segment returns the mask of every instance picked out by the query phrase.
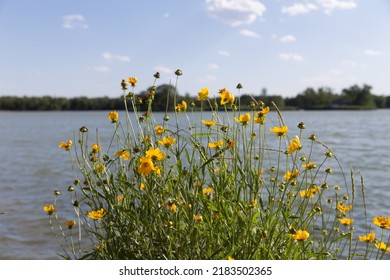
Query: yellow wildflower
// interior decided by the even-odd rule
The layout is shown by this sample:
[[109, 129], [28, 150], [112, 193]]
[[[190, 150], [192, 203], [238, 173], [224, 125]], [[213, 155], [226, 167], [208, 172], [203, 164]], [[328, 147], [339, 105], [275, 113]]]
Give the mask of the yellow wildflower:
[[146, 157], [152, 158], [150, 159], [153, 161], [159, 161], [165, 158], [165, 153], [160, 151], [160, 149], [158, 148], [152, 149], [154, 148], [150, 148], [147, 152], [146, 150]]
[[140, 190], [142, 190], [142, 191], [146, 189], [146, 187], [144, 183], [141, 183], [140, 186]]
[[201, 120], [202, 123], [209, 128], [210, 128], [216, 124], [218, 122], [211, 120]]
[[66, 149], [64, 150], [69, 151], [72, 145], [72, 141], [70, 140], [68, 140], [67, 143], [66, 143], [62, 141], [60, 142], [59, 147], [59, 148]]
[[264, 124], [266, 119], [266, 116], [265, 115], [260, 117], [255, 117], [254, 120], [255, 123], [260, 124]]
[[209, 93], [209, 89], [207, 88], [202, 88], [198, 93], [198, 95], [197, 100], [201, 101], [203, 100], [207, 100]]
[[138, 168], [137, 167], [137, 172], [140, 174], [146, 175], [146, 176], [150, 174], [151, 171], [157, 172], [155, 171], [157, 170], [153, 163], [152, 159], [149, 157], [142, 157], [140, 160], [140, 164]]
[[92, 152], [95, 153], [101, 150], [101, 146], [96, 144], [92, 144], [91, 147]]
[[340, 201], [337, 205], [336, 207], [338, 208], [336, 209], [342, 213], [344, 213], [351, 210], [352, 209], [352, 205], [345, 205], [343, 201]]
[[176, 204], [170, 201], [165, 201], [167, 202], [163, 202], [161, 205], [161, 207], [163, 207], [167, 206], [170, 210], [170, 211], [175, 212], [177, 211], [177, 207]]
[[378, 216], [373, 218], [373, 223], [377, 226], [384, 229], [390, 229], [390, 217]]
[[288, 181], [295, 179], [299, 176], [300, 173], [299, 170], [295, 169], [296, 170], [288, 171], [284, 174], [284, 178]]
[[358, 236], [359, 240], [363, 242], [372, 242], [376, 241], [376, 236], [374, 232], [371, 232], [364, 236]]
[[271, 110], [270, 109], [268, 106], [264, 108], [260, 111], [254, 113], [258, 116], [254, 118], [254, 122], [258, 124], [264, 124], [265, 122], [267, 113]]
[[119, 195], [118, 194], [117, 199], [118, 202], [122, 202], [124, 198], [124, 196], [123, 195]]
[[48, 213], [48, 215], [52, 215], [55, 211], [56, 213], [56, 209], [55, 206], [51, 205], [45, 205], [43, 208], [44, 211]]
[[116, 123], [118, 120], [119, 116], [117, 111], [111, 111], [110, 113], [109, 111], [108, 118], [111, 122], [112, 123]]
[[380, 243], [376, 243], [375, 246], [380, 250], [386, 252], [390, 252], [390, 247], [388, 245], [383, 242], [378, 242]]
[[202, 189], [202, 194], [204, 195], [208, 195], [213, 193], [214, 191], [214, 189], [210, 187]]
[[165, 130], [162, 126], [156, 125], [158, 126], [155, 126], [154, 130], [155, 128], [155, 131], [156, 135], [161, 136], [165, 131]]
[[281, 126], [283, 127], [278, 127], [270, 128], [270, 131], [276, 134], [276, 136], [281, 137], [285, 136], [286, 135], [288, 131], [288, 127], [286, 126]]
[[304, 241], [308, 239], [310, 235], [306, 230], [298, 230], [295, 234], [291, 234], [291, 237], [296, 240], [299, 241]]
[[223, 141], [221, 138], [221, 140], [214, 142], [208, 144], [208, 146], [212, 149], [220, 149], [223, 145]]
[[177, 104], [175, 108], [177, 112], [183, 112], [187, 110], [187, 103], [183, 100], [182, 102]]
[[291, 140], [289, 146], [288, 144], [288, 149], [287, 154], [291, 154], [298, 150], [302, 149], [302, 148], [299, 137], [297, 135], [295, 138]]
[[255, 113], [260, 117], [265, 116], [270, 110], [271, 109], [267, 106], [267, 107], [264, 108], [260, 111]]
[[67, 229], [72, 229], [76, 223], [76, 221], [74, 220], [67, 220], [63, 223], [69, 228]]
[[167, 148], [170, 148], [176, 141], [176, 139], [171, 137], [172, 136], [169, 136], [165, 137], [161, 140], [156, 141], [161, 145]]
[[240, 119], [234, 118], [236, 122], [240, 123], [245, 126], [247, 126], [250, 120], [250, 113], [245, 113], [247, 114], [240, 115], [239, 118]]
[[194, 219], [196, 222], [200, 222], [203, 221], [203, 217], [200, 215], [194, 215]]
[[303, 168], [308, 169], [313, 169], [317, 167], [316, 164], [317, 163], [311, 162], [308, 163], [303, 165]]
[[343, 219], [339, 219], [339, 221], [342, 225], [346, 226], [354, 224], [353, 223], [353, 219], [347, 218], [341, 218]]
[[96, 220], [100, 220], [101, 219], [105, 216], [106, 212], [105, 209], [102, 208], [96, 211], [92, 211], [88, 212], [87, 216], [92, 219]]
[[129, 77], [128, 79], [128, 83], [132, 85], [134, 87], [138, 81], [139, 80], [135, 77]]
[[230, 92], [225, 89], [227, 88], [224, 88], [219, 91], [219, 93], [221, 98], [220, 103], [221, 105], [232, 104], [234, 103], [234, 97]]
[[229, 256], [228, 255], [227, 260], [235, 260], [233, 257]]
[[304, 198], [312, 198], [314, 197], [316, 193], [318, 193], [320, 189], [319, 188], [318, 186], [312, 186], [311, 188], [301, 191], [300, 192], [300, 196]]
[[115, 153], [115, 156], [122, 158], [125, 160], [129, 160], [130, 159], [130, 155], [129, 151], [128, 151], [124, 149]]

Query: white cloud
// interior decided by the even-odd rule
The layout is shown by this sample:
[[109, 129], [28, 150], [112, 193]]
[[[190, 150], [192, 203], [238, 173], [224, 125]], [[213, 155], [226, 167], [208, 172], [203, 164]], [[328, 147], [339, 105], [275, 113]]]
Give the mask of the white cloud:
[[115, 55], [108, 52], [105, 52], [101, 54], [104, 59], [109, 62], [114, 61], [125, 62], [129, 62], [130, 60], [131, 59], [127, 56], [121, 55]]
[[279, 41], [284, 42], [292, 42], [296, 41], [296, 38], [292, 35], [286, 35], [281, 37], [280, 36]]
[[318, 9], [319, 8], [315, 5], [310, 3], [296, 3], [290, 6], [283, 6], [282, 9], [282, 13], [289, 14], [287, 15], [294, 16], [300, 14], [305, 14]]
[[220, 50], [219, 52], [218, 50], [218, 55], [225, 56], [230, 56], [231, 55], [228, 51]]
[[353, 0], [316, 0], [315, 3], [296, 3], [289, 6], [282, 6], [282, 12], [291, 16], [295, 16], [296, 15], [309, 13], [313, 11], [320, 10], [327, 14], [331, 14], [335, 10], [349, 10], [353, 9], [357, 7], [357, 3]]
[[256, 0], [205, 0], [206, 7], [207, 11], [210, 16], [219, 20], [232, 26], [237, 26], [243, 24], [248, 24], [252, 23], [259, 17], [261, 17], [266, 10], [266, 8], [260, 1]]
[[153, 69], [156, 71], [160, 73], [170, 74], [174, 72], [173, 71], [171, 68], [159, 65], [160, 66], [157, 66]]
[[363, 51], [364, 55], [371, 56], [380, 56], [382, 53], [380, 51], [371, 49], [367, 49]]
[[294, 53], [280, 53], [279, 56], [280, 59], [285, 60], [289, 60], [299, 62], [303, 61], [303, 57], [301, 55]]
[[94, 68], [94, 69], [96, 72], [105, 73], [111, 72], [111, 68], [110, 68], [106, 66], [97, 66], [95, 67]]
[[317, 0], [318, 4], [322, 7], [324, 12], [327, 14], [328, 14], [332, 13], [334, 9], [348, 10], [356, 8], [357, 6], [356, 2], [353, 0], [347, 0], [349, 1], [341, 0]]
[[256, 38], [260, 38], [261, 36], [257, 33], [253, 31], [246, 29], [242, 29], [240, 32], [240, 34], [244, 36]]
[[213, 69], [219, 69], [219, 65], [214, 63], [209, 63], [208, 66], [208, 68]]
[[82, 15], [78, 14], [72, 14], [70, 15], [66, 15], [62, 17], [63, 23], [63, 25], [62, 26], [67, 29], [84, 28], [84, 29], [88, 28], [88, 24], [87, 26], [85, 19]]

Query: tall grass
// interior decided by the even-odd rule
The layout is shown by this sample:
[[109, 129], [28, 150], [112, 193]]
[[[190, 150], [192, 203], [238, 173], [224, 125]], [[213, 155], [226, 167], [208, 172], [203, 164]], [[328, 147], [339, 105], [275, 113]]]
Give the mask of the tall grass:
[[[365, 203], [356, 210], [355, 200], [357, 195], [364, 197], [364, 183], [362, 175], [359, 186], [355, 186], [354, 173], [347, 177], [333, 151], [314, 134], [306, 135], [304, 122], [297, 124], [298, 135], [290, 135], [281, 113], [274, 104], [265, 105], [261, 100], [252, 100], [249, 111], [241, 112], [239, 98], [241, 83], [237, 87], [237, 97], [224, 87], [213, 98], [207, 88], [200, 89], [196, 103], [188, 104], [182, 100], [167, 100], [167, 104], [174, 102], [176, 110], [171, 115], [168, 111], [162, 119], [156, 117], [151, 108], [154, 98], [156, 80], [160, 77], [157, 72], [146, 100], [141, 100], [135, 95], [137, 79], [133, 77], [121, 81], [126, 111], [110, 112], [101, 119], [112, 123], [112, 133], [106, 146], [101, 144], [99, 132], [90, 132], [87, 127], [81, 127], [72, 140], [60, 143], [59, 147], [68, 152], [75, 178], [70, 179], [71, 185], [65, 190], [56, 190], [53, 204], [45, 207], [54, 236], [62, 249], [60, 255], [66, 259], [178, 259], [190, 260], [231, 259], [265, 259], [269, 260], [310, 259], [382, 259], [390, 250], [385, 230], [390, 228], [390, 218], [378, 216], [373, 221], [382, 231], [378, 239], [370, 225], [364, 230], [368, 235], [362, 236], [354, 235], [353, 212], [365, 210]], [[63, 197], [63, 192], [68, 192], [73, 214], [57, 208], [57, 200]], [[143, 101], [149, 105], [147, 111], [141, 112], [138, 105]], [[202, 110], [206, 102], [213, 110], [207, 114]], [[176, 70], [176, 87], [183, 72]], [[271, 119], [269, 111], [275, 111], [275, 119]], [[195, 106], [200, 112], [194, 113]]]

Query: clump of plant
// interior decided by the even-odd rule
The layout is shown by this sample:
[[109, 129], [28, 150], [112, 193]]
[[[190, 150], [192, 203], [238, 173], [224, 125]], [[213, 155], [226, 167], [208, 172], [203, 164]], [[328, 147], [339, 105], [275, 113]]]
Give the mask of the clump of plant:
[[[382, 258], [389, 249], [384, 231], [378, 239], [369, 226], [364, 236], [354, 236], [353, 216], [355, 204], [355, 184], [349, 186], [337, 158], [329, 147], [320, 141], [315, 134], [306, 135], [304, 122], [297, 124], [297, 134], [292, 136], [277, 107], [258, 100], [251, 102], [249, 111], [241, 111], [238, 98], [224, 87], [213, 98], [206, 87], [201, 89], [195, 102], [188, 104], [183, 100], [167, 100], [167, 108], [171, 101], [175, 104], [175, 112], [155, 113], [151, 109], [155, 94], [155, 84], [160, 75], [156, 72], [154, 81], [146, 98], [142, 100], [135, 94], [137, 78], [131, 77], [121, 82], [125, 111], [110, 111], [107, 120], [113, 124], [109, 141], [102, 142], [98, 132], [91, 136], [87, 127], [81, 127], [73, 140], [59, 143], [59, 147], [69, 153], [75, 177], [71, 179], [72, 184], [65, 190], [56, 190], [54, 204], [45, 206], [53, 233], [62, 248], [62, 257], [69, 259], [181, 259], [185, 260], [236, 259], [265, 259], [269, 260]], [[70, 193], [72, 212], [56, 208], [62, 192]], [[390, 217], [374, 217], [373, 223], [383, 230], [390, 228]], [[149, 105], [146, 111], [139, 111], [139, 105], [145, 102]], [[182, 71], [176, 70], [176, 87]], [[211, 111], [202, 110], [206, 102]], [[237, 90], [239, 96], [242, 85], [238, 83]], [[363, 183], [360, 190], [364, 198]]]

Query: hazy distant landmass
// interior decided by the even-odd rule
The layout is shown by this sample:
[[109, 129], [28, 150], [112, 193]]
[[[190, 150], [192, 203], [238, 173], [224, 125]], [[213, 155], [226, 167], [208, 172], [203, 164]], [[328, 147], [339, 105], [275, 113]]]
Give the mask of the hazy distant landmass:
[[[294, 97], [290, 97], [286, 98], [279, 95], [269, 95], [264, 92], [260, 95], [255, 96], [245, 93], [235, 99], [241, 110], [249, 109], [253, 106], [262, 102], [264, 105], [269, 106], [274, 102], [280, 110], [301, 110], [360, 109], [375, 109], [390, 108], [390, 96], [380, 95], [372, 93], [372, 87], [368, 85], [359, 86], [354, 85], [344, 89], [339, 93], [333, 92], [330, 88], [324, 87], [316, 89], [312, 88], [308, 88]], [[21, 97], [11, 96], [0, 96], [0, 110], [17, 111], [54, 111], [77, 110], [125, 110], [124, 96], [119, 96], [115, 98], [105, 97], [101, 97], [91, 98], [82, 96], [70, 98], [45, 96], [39, 97], [33, 97], [25, 96]], [[145, 112], [150, 104], [153, 111], [171, 111], [175, 109], [174, 101], [178, 102], [185, 101], [192, 110], [199, 110], [200, 101], [188, 94], [180, 95], [172, 85], [163, 85], [156, 87], [153, 92], [150, 88], [136, 95], [126, 94], [127, 100], [134, 97], [134, 103], [138, 110]], [[203, 102], [202, 107], [203, 110], [210, 110], [211, 106], [219, 103], [219, 98], [210, 97], [210, 102]]]

